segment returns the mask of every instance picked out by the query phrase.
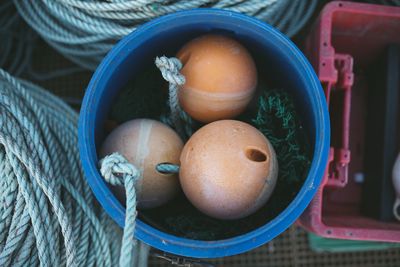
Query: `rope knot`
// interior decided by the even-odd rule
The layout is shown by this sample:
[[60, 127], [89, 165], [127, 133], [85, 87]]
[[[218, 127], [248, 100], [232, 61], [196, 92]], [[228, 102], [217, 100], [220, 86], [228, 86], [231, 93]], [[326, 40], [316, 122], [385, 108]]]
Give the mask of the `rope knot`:
[[101, 174], [107, 182], [115, 186], [124, 186], [126, 178], [132, 178], [136, 182], [139, 176], [139, 172], [135, 166], [128, 162], [128, 160], [124, 158], [121, 154], [117, 153], [112, 154], [107, 156], [100, 161], [100, 170]]
[[156, 57], [155, 63], [157, 67], [161, 72], [162, 75], [164, 79], [168, 81], [168, 82], [177, 86], [182, 86], [185, 82], [185, 77], [180, 73], [181, 67], [182, 69], [182, 64], [179, 59], [178, 59], [174, 57], [169, 58], [165, 56], [160, 56], [162, 57]]

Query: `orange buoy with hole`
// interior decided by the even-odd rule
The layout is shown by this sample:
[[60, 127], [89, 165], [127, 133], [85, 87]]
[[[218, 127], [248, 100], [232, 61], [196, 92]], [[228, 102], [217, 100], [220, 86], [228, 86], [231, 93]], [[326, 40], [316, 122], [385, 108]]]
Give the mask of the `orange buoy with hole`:
[[[137, 119], [126, 122], [115, 128], [105, 140], [100, 151], [100, 156], [104, 157], [118, 151], [122, 155], [140, 171], [142, 179], [138, 181], [137, 188], [138, 207], [142, 209], [149, 208], [153, 208], [164, 204], [174, 197], [179, 190], [179, 182], [177, 174], [167, 174], [161, 173], [156, 170], [156, 166], [161, 163], [166, 163], [179, 164], [179, 159], [181, 151], [183, 147], [183, 143], [179, 136], [168, 126], [158, 121], [147, 119]], [[113, 190], [120, 201], [125, 204], [125, 191], [123, 187], [114, 187]]]
[[209, 216], [221, 219], [237, 219], [245, 217], [253, 213], [266, 203], [273, 191], [277, 180], [278, 170], [278, 163], [274, 149], [266, 137], [254, 127], [244, 122], [233, 120], [222, 120], [208, 124], [197, 131], [184, 146], [180, 159], [181, 164], [180, 171], [180, 180], [183, 191], [191, 203], [201, 211]]
[[185, 77], [186, 81], [179, 91], [179, 102], [184, 111], [195, 119], [206, 123], [218, 120], [233, 118], [243, 112], [253, 96], [257, 85], [257, 72], [255, 62], [247, 49], [241, 44], [232, 38], [221, 35], [208, 34], [194, 39], [183, 46], [177, 54], [183, 65], [181, 72]]

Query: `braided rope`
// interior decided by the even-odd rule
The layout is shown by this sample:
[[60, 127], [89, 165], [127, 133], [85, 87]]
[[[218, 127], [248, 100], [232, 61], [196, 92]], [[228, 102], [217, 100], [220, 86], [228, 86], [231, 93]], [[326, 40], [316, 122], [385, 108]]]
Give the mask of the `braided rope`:
[[[77, 114], [58, 98], [34, 85], [14, 78], [0, 68], [0, 266], [93, 266], [116, 266], [119, 260], [123, 267], [135, 263], [140, 266], [147, 263], [147, 253], [142, 253], [137, 263], [131, 252], [130, 258], [126, 256], [129, 243], [125, 236], [121, 245], [122, 231], [97, 205], [84, 177], [80, 164], [77, 143]], [[125, 185], [134, 192], [134, 179]], [[128, 218], [134, 229], [134, 220], [136, 213]], [[123, 234], [132, 233], [132, 226]], [[120, 258], [120, 251], [124, 251], [124, 256]], [[134, 196], [129, 199], [133, 204]], [[141, 245], [146, 250], [145, 245]]]
[[156, 170], [159, 172], [168, 174], [173, 173], [179, 173], [180, 167], [181, 166], [169, 163], [161, 163], [156, 166]]
[[121, 267], [124, 266], [129, 266], [133, 261], [136, 250], [137, 241], [134, 237], [135, 223], [137, 215], [136, 204], [136, 193], [135, 186], [140, 176], [140, 172], [121, 155], [117, 153], [113, 153], [100, 160], [100, 171], [105, 180], [109, 183], [115, 186], [124, 186], [126, 191], [126, 210], [124, 231], [119, 263]]
[[182, 111], [179, 105], [178, 93], [179, 89], [185, 82], [185, 78], [180, 72], [182, 67], [182, 63], [178, 59], [173, 57], [169, 58], [163, 56], [155, 58], [155, 64], [160, 71], [163, 77], [169, 84], [169, 105], [171, 113], [171, 119], [174, 126], [177, 132], [182, 136], [184, 136], [184, 130], [181, 122], [180, 115]]
[[143, 23], [160, 16], [181, 10], [203, 7], [212, 7], [226, 9], [247, 14], [265, 21], [276, 27], [290, 37], [294, 36], [308, 21], [316, 7], [317, 0], [304, 0], [300, 1], [284, 0], [203, 0], [196, 1], [176, 0], [165, 1], [161, 0], [126, 0], [110, 1], [88, 0], [42, 0], [38, 1], [24, 0], [13, 0], [20, 14], [26, 21], [33, 28], [51, 45], [69, 59], [82, 67], [93, 70], [113, 45], [117, 41], [134, 30]]
[[160, 71], [163, 77], [169, 84], [169, 101], [168, 101], [171, 113], [169, 117], [162, 116], [161, 121], [175, 128], [175, 129], [180, 135], [183, 140], [189, 137], [193, 134], [193, 127], [192, 129], [193, 122], [191, 117], [185, 112], [181, 108], [179, 104], [179, 99], [178, 95], [180, 86], [182, 86], [185, 82], [185, 78], [180, 72], [182, 65], [179, 59], [173, 57], [169, 58], [165, 56], [155, 58], [155, 64]]

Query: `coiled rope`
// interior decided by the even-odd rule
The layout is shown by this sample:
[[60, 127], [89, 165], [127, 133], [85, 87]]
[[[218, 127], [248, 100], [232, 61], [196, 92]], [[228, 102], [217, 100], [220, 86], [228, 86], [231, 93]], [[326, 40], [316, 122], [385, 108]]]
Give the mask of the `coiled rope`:
[[180, 0], [126, 0], [110, 1], [88, 0], [41, 0], [37, 1], [25, 0], [13, 0], [19, 12], [29, 25], [34, 29], [51, 45], [70, 60], [87, 69], [94, 70], [103, 57], [111, 48], [115, 42], [131, 32], [143, 23], [160, 16], [177, 11], [202, 7], [209, 7], [226, 9], [247, 14], [258, 18], [269, 23], [285, 33], [290, 37], [294, 36], [306, 23], [311, 16], [317, 5], [318, 0], [198, 0], [194, 1]]
[[[77, 144], [77, 114], [59, 99], [38, 87], [25, 81], [15, 79], [0, 68], [0, 266], [117, 266], [120, 260], [120, 266], [147, 266], [148, 247], [142, 244], [134, 249], [135, 242], [132, 234], [127, 242], [125, 236], [121, 247], [122, 231], [105, 213], [97, 204], [84, 178], [79, 159]], [[133, 251], [130, 257], [121, 259], [120, 252], [125, 256], [126, 251]], [[130, 224], [128, 233], [134, 233], [134, 219]], [[128, 208], [134, 206], [133, 202], [128, 204]]]

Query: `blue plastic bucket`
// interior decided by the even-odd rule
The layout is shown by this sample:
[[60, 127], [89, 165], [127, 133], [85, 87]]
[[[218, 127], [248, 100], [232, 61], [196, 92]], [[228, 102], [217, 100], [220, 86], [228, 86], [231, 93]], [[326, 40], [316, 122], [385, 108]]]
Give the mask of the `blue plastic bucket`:
[[193, 37], [209, 32], [222, 32], [235, 37], [260, 58], [263, 63], [259, 67], [259, 76], [268, 75], [293, 94], [300, 114], [312, 144], [313, 152], [312, 163], [307, 177], [299, 192], [290, 204], [277, 216], [260, 227], [247, 233], [224, 240], [206, 241], [193, 240], [172, 235], [158, 230], [138, 219], [135, 235], [137, 238], [158, 249], [178, 255], [200, 258], [210, 258], [228, 256], [251, 250], [273, 239], [294, 223], [312, 199], [322, 179], [326, 166], [330, 141], [329, 115], [323, 91], [317, 77], [308, 61], [295, 45], [276, 29], [256, 19], [234, 12], [212, 9], [197, 9], [172, 14], [156, 19], [140, 27], [120, 41], [107, 55], [97, 69], [87, 89], [81, 110], [79, 124], [79, 144], [82, 163], [88, 182], [105, 211], [123, 228], [125, 209], [111, 192], [99, 173], [96, 147], [104, 140], [103, 124], [114, 98], [120, 90], [134, 74], [138, 72], [145, 62], [153, 61], [156, 56], [166, 54], [172, 56], [165, 51], [175, 51]]

